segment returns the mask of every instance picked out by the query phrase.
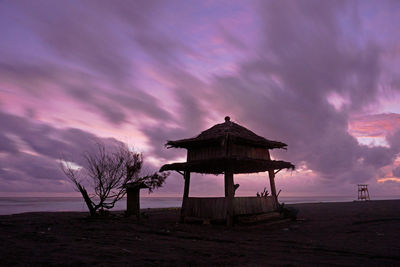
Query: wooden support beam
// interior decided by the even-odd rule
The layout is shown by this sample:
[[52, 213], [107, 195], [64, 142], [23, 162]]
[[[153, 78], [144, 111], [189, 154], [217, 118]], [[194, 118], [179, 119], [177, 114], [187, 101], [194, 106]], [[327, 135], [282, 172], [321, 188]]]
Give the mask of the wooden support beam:
[[283, 169], [280, 169], [274, 172], [275, 175], [281, 171]]
[[234, 211], [233, 203], [234, 197], [234, 187], [233, 172], [232, 168], [230, 168], [225, 171], [224, 175], [225, 187], [225, 196], [227, 203], [227, 215], [226, 213], [227, 226], [231, 226], [233, 225]]
[[189, 196], [189, 192], [190, 180], [190, 172], [186, 171], [184, 173], [185, 186], [184, 184], [184, 193], [183, 197], [186, 198], [190, 197]]
[[175, 171], [177, 172], [183, 176], [184, 176], [184, 172], [177, 170]]
[[268, 170], [270, 183], [271, 191], [271, 195], [275, 196], [275, 198], [277, 194], [276, 193], [276, 188], [274, 178], [275, 178], [275, 174], [273, 170], [270, 170], [269, 172]]
[[185, 206], [186, 203], [189, 196], [190, 177], [190, 172], [186, 171], [184, 173], [184, 182], [185, 180], [184, 186], [184, 190], [182, 204], [181, 211], [180, 222], [182, 223], [184, 222]]
[[269, 173], [269, 177], [271, 190], [271, 194], [274, 198], [276, 203], [276, 208], [278, 204], [276, 189], [275, 182], [274, 177], [275, 179], [275, 175], [274, 170], [269, 170], [268, 173]]

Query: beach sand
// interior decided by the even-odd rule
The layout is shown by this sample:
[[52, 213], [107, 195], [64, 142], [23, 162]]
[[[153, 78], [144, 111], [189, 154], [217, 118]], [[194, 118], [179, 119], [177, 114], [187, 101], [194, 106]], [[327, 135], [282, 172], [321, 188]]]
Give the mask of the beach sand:
[[400, 200], [378, 201], [337, 203], [318, 203], [289, 205], [299, 209], [298, 220], [273, 224], [267, 223], [235, 226], [231, 228], [220, 225], [177, 224], [180, 209], [157, 209], [145, 210], [148, 216], [139, 222], [132, 218], [126, 218], [117, 213], [107, 218], [89, 218], [86, 213], [64, 212], [34, 213], [0, 216], [0, 266], [21, 265], [35, 265], [58, 266], [62, 265], [147, 266], [227, 265], [246, 266], [294, 265], [298, 266], [311, 265], [400, 266]]

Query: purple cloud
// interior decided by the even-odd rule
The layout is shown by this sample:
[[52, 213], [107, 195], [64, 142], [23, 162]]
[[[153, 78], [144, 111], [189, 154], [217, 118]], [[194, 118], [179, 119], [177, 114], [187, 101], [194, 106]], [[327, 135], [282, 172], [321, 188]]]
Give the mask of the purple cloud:
[[[108, 146], [112, 144], [122, 144], [118, 141], [110, 138], [100, 138], [90, 133], [77, 129], [69, 128], [61, 129], [42, 123], [33, 121], [22, 117], [0, 112], [0, 124], [8, 126], [0, 129], [0, 136], [11, 136], [1, 142], [3, 155], [0, 165], [1, 173], [0, 179], [2, 184], [14, 183], [20, 181], [35, 184], [34, 189], [42, 191], [39, 186], [46, 184], [48, 180], [57, 181], [61, 181], [66, 180], [60, 169], [60, 164], [59, 160], [64, 158], [73, 161], [84, 167], [84, 162], [82, 156], [83, 152], [93, 151], [95, 144], [101, 142]], [[24, 192], [30, 188], [22, 188], [15, 186], [12, 191], [24, 190]], [[60, 187], [54, 186], [53, 190], [60, 190]]]
[[[1, 161], [0, 191], [29, 190], [29, 186], [38, 189], [46, 183], [45, 190], [66, 190], [60, 179], [57, 160], [62, 152], [68, 156], [78, 155], [91, 146], [93, 139], [114, 143], [126, 139], [145, 147], [145, 154], [154, 160], [148, 167], [157, 169], [153, 162], [167, 163], [185, 155], [185, 150], [164, 149], [165, 141], [194, 136], [214, 124], [222, 122], [225, 115], [263, 136], [288, 143], [289, 151], [272, 151], [273, 156], [290, 161], [312, 173], [312, 178], [306, 173], [293, 174], [291, 180], [297, 187], [306, 190], [305, 181], [313, 184], [316, 192], [327, 184], [341, 192], [340, 184], [370, 182], [382, 188], [385, 183], [376, 184], [377, 178], [386, 176], [387, 169], [393, 169], [393, 175], [397, 175], [397, 161], [400, 149], [398, 124], [394, 123], [400, 111], [396, 105], [386, 106], [387, 101], [399, 98], [396, 68], [399, 62], [397, 30], [398, 12], [389, 1], [378, 5], [372, 2], [268, 1], [202, 3], [190, 4], [184, 1], [143, 1], [125, 2], [89, 1], [80, 3], [43, 1], [32, 3], [6, 1], [0, 11], [0, 29], [4, 38], [0, 38], [0, 122], [3, 126], [0, 131], [0, 156], [7, 158]], [[194, 183], [198, 193], [206, 192], [207, 185], [220, 186], [220, 180], [214, 176], [199, 176]], [[181, 192], [182, 182], [180, 175], [171, 175], [162, 193], [172, 194]], [[361, 137], [378, 137], [386, 141], [385, 146], [360, 144]], [[251, 178], [248, 185], [240, 185], [248, 191], [261, 190], [258, 178]], [[291, 183], [284, 180], [282, 184], [292, 189]], [[107, 140], [98, 136], [114, 137]]]

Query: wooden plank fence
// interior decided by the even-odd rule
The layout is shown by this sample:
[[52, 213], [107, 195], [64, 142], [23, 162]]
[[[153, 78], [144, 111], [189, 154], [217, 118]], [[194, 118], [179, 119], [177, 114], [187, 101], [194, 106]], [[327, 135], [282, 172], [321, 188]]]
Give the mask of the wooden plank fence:
[[[195, 197], [190, 197], [185, 201], [184, 214], [185, 217], [193, 217], [205, 219], [225, 219], [227, 212], [227, 202], [226, 198], [222, 197], [199, 198]], [[233, 202], [234, 206], [234, 215], [241, 215], [258, 214], [263, 213], [270, 212], [275, 210], [275, 199], [271, 196], [266, 197], [235, 197]]]

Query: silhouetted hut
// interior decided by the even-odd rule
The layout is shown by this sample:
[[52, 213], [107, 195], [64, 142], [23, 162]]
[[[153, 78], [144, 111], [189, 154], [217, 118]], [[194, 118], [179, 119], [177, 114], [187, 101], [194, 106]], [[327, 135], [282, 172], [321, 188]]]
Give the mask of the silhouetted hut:
[[[232, 225], [234, 216], [241, 215], [264, 213], [277, 210], [277, 196], [274, 178], [276, 173], [282, 169], [287, 168], [295, 168], [290, 162], [271, 160], [269, 150], [270, 149], [280, 148], [284, 149], [288, 146], [285, 143], [268, 140], [237, 124], [231, 121], [229, 117], [225, 117], [225, 122], [214, 126], [194, 138], [185, 139], [167, 142], [167, 148], [184, 148], [188, 150], [187, 155], [187, 162], [167, 164], [161, 167], [160, 171], [175, 170], [183, 175], [185, 182], [181, 214], [181, 222], [186, 217], [195, 217], [205, 219], [226, 219], [228, 225]], [[256, 173], [259, 172], [268, 172], [271, 190], [271, 196], [265, 197], [234, 197], [236, 187], [233, 180], [233, 175], [243, 173]], [[225, 197], [199, 198], [189, 197], [190, 172], [209, 174], [224, 174], [225, 186]]]

